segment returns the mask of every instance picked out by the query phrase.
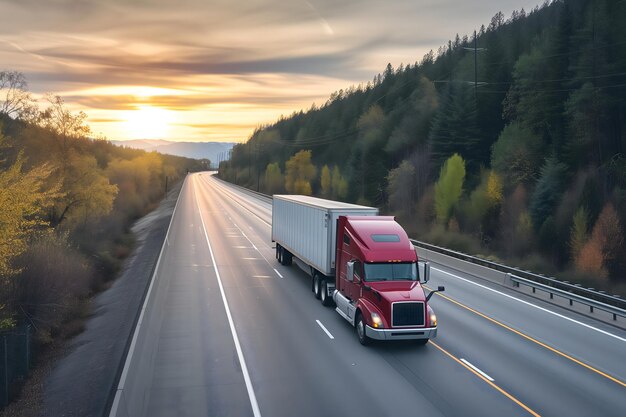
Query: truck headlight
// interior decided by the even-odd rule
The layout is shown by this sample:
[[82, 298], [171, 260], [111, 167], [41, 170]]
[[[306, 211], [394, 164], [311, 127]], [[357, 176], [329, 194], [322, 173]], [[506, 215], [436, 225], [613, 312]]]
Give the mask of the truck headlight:
[[372, 324], [374, 328], [384, 328], [384, 324], [383, 324], [382, 320], [378, 314], [374, 312], [371, 313]]
[[436, 327], [437, 325], [437, 317], [433, 310], [429, 305], [428, 307], [428, 311], [430, 322], [430, 326], [432, 327]]

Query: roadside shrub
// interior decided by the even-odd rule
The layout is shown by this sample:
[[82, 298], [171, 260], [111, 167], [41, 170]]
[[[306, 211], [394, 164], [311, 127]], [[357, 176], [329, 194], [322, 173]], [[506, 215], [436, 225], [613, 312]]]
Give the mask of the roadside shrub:
[[65, 237], [49, 234], [36, 239], [18, 260], [18, 264], [22, 270], [14, 285], [15, 298], [20, 309], [34, 326], [40, 341], [47, 342], [52, 335], [57, 332], [62, 323], [74, 314], [78, 300], [88, 295], [94, 271], [87, 258], [71, 248]]

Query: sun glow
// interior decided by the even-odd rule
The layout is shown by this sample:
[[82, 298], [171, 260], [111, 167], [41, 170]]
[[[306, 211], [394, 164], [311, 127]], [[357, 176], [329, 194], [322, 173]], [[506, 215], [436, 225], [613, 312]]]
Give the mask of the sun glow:
[[173, 112], [163, 109], [146, 106], [140, 106], [138, 110], [128, 111], [124, 112], [126, 121], [124, 124], [126, 129], [128, 138], [137, 139], [163, 139], [169, 137], [170, 133], [171, 125], [175, 120]]

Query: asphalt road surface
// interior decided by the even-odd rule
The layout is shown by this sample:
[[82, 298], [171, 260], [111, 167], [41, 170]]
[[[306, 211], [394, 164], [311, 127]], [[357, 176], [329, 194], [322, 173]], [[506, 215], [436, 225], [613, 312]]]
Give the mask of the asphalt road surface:
[[[626, 416], [626, 332], [498, 286], [443, 268], [433, 268], [428, 288], [446, 285], [446, 293], [435, 295], [431, 301], [439, 319], [439, 336], [424, 347], [411, 342], [377, 343], [365, 348], [359, 344], [354, 329], [331, 308], [323, 307], [310, 290], [310, 278], [294, 264], [287, 268], [277, 263], [271, 239], [271, 201], [231, 187], [206, 173], [189, 175], [182, 190], [156, 274], [169, 282], [162, 306], [163, 318], [159, 331], [147, 335], [157, 347], [154, 370], [144, 382], [149, 389], [144, 399], [147, 416], [462, 416]], [[135, 352], [132, 360], [141, 360], [141, 352]]]

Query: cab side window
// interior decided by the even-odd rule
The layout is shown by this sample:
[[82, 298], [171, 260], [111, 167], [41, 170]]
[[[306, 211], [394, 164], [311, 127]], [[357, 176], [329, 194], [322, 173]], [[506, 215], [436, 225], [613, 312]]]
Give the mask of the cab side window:
[[345, 232], [343, 235], [343, 242], [344, 244], [349, 246], [350, 244], [350, 238]]
[[356, 260], [355, 262], [354, 260], [354, 273], [356, 277], [358, 277], [359, 280], [363, 280], [364, 275], [363, 272], [363, 265], [360, 261]]

